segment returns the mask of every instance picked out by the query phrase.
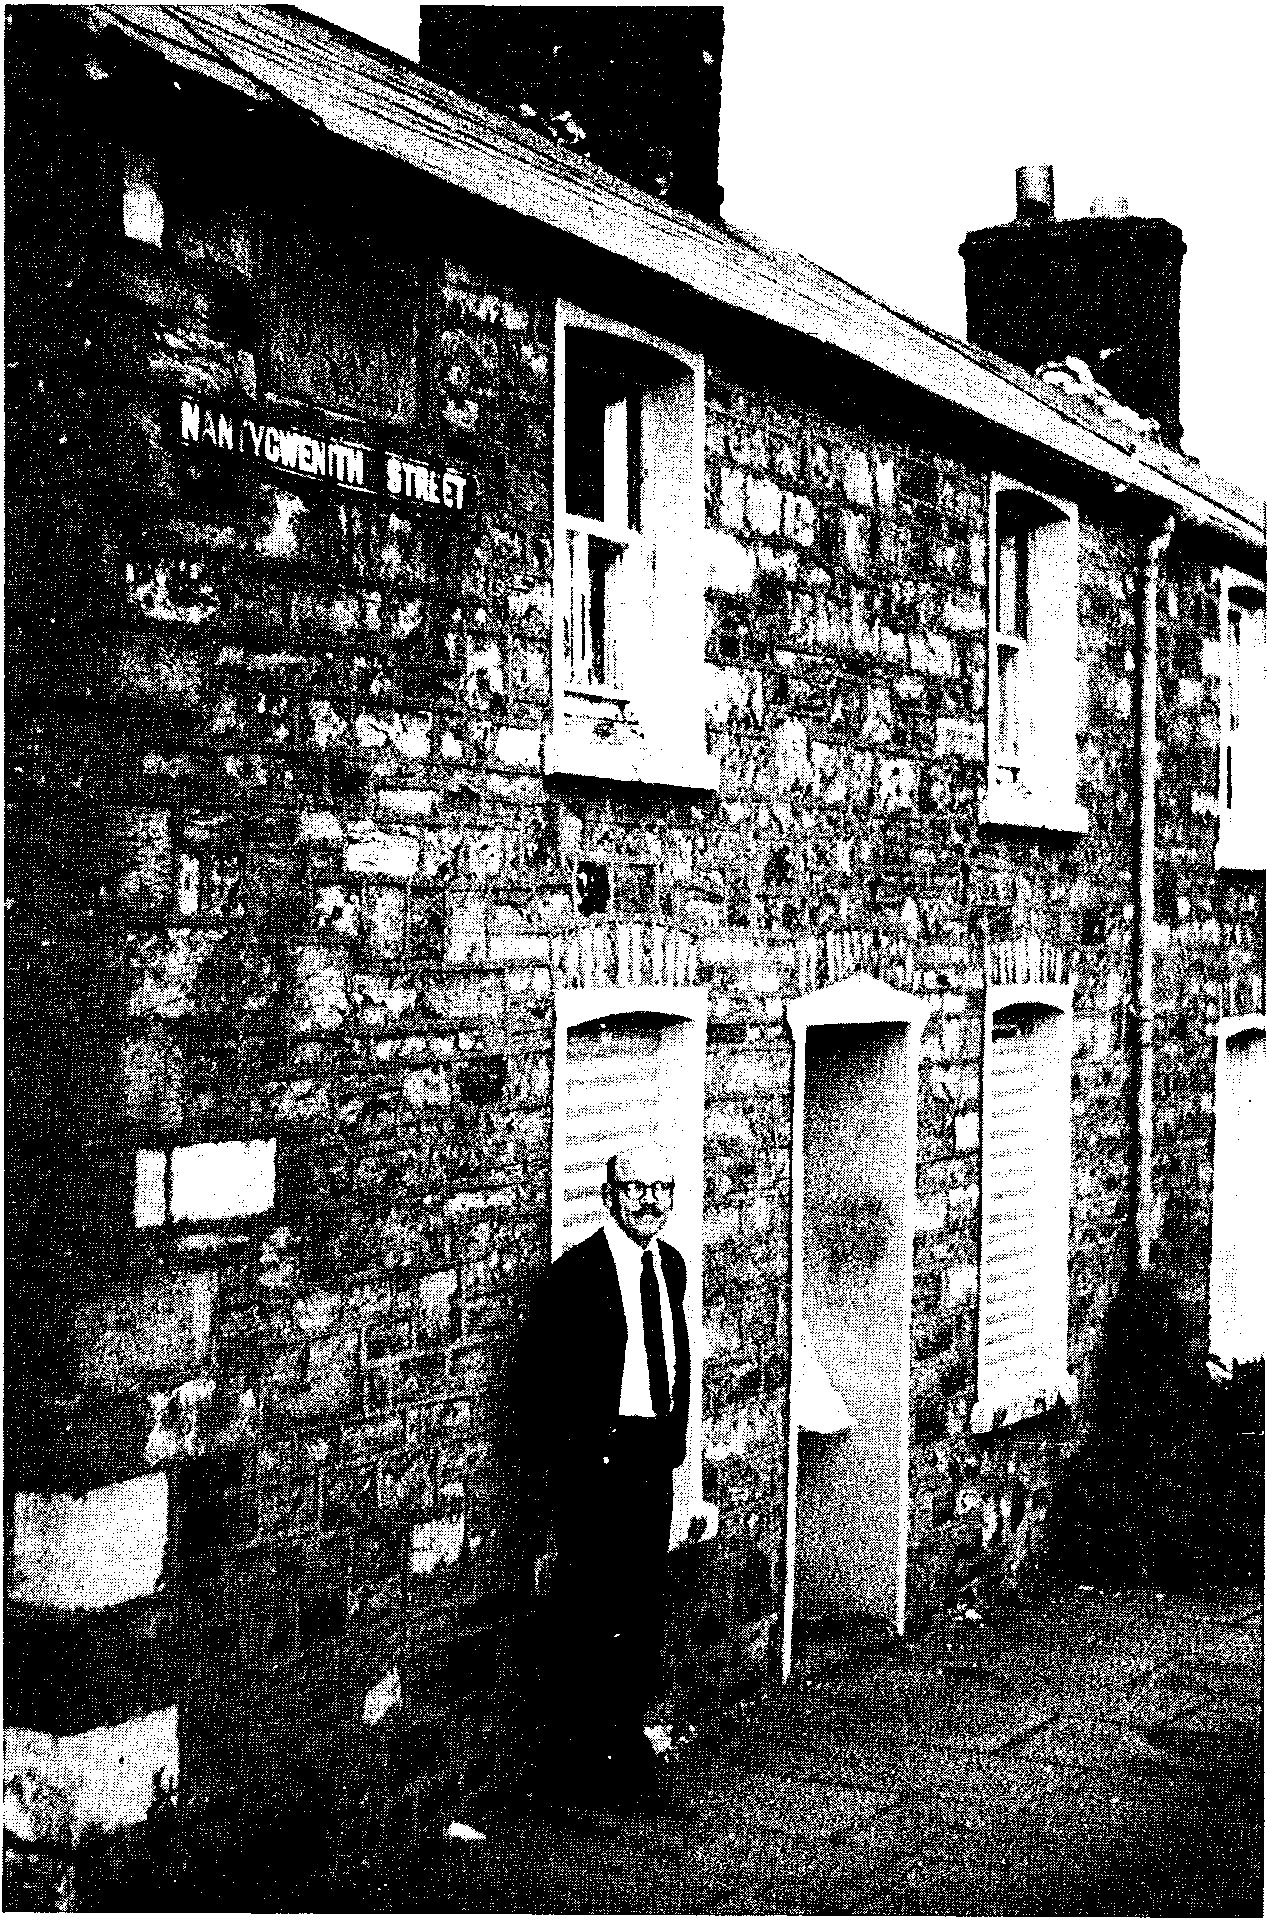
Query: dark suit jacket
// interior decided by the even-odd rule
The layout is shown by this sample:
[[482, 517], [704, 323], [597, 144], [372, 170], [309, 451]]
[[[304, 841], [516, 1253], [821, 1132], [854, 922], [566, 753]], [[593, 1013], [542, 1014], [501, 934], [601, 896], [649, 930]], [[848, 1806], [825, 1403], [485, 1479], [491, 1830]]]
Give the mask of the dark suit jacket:
[[[552, 1266], [535, 1309], [531, 1393], [540, 1419], [533, 1425], [542, 1438], [549, 1467], [579, 1466], [588, 1457], [599, 1456], [618, 1415], [627, 1333], [617, 1272], [605, 1234], [601, 1229], [563, 1254]], [[689, 1346], [684, 1306], [687, 1267], [679, 1251], [661, 1239], [658, 1249], [672, 1317], [675, 1360], [671, 1413], [665, 1425], [666, 1467], [677, 1467], [685, 1458], [690, 1388]]]

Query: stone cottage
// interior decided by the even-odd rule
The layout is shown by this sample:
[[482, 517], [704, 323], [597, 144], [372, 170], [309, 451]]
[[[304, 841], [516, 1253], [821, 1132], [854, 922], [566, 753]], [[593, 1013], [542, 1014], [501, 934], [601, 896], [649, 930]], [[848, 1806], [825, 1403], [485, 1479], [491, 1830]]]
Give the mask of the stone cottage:
[[[12, 1875], [319, 1785], [345, 1818], [461, 1800], [515, 1766], [537, 1600], [550, 1572], [510, 1393], [518, 1333], [545, 1265], [593, 1219], [600, 1159], [632, 1124], [672, 1142], [697, 1370], [690, 1451], [678, 1478], [666, 1714], [787, 1672], [797, 1634], [862, 1612], [900, 1632], [1059, 1570], [1141, 1500], [1132, 1441], [1164, 1386], [1262, 1352], [1246, 1252], [1257, 1220], [1246, 1118], [1264, 1082], [1263, 507], [1176, 450], [1174, 407], [1117, 406], [913, 323], [828, 273], [687, 209], [574, 151], [563, 116], [514, 117], [450, 91], [415, 67], [286, 9], [16, 9], [7, 29], [6, 1837]], [[715, 95], [720, 36], [673, 46]]]

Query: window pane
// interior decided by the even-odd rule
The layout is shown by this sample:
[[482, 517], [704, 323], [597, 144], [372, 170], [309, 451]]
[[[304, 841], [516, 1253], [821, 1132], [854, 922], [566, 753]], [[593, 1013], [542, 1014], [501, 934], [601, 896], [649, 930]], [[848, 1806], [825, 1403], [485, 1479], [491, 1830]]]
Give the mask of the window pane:
[[622, 395], [607, 402], [604, 409], [602, 520], [615, 528], [629, 527], [629, 418], [631, 410], [629, 397]]
[[603, 393], [593, 371], [585, 363], [583, 356], [569, 351], [566, 372], [565, 419], [565, 512], [597, 521], [603, 520], [605, 405]]
[[623, 623], [627, 623], [627, 577], [631, 552], [621, 544], [581, 530], [567, 530], [570, 590], [563, 632], [570, 685], [593, 691], [614, 692], [620, 685], [617, 648]]
[[1016, 767], [1019, 749], [1018, 700], [1019, 663], [1017, 648], [1001, 644], [997, 649], [998, 700], [998, 726], [997, 751], [1000, 764], [1009, 767]]
[[1242, 609], [1233, 601], [1228, 608], [1228, 652], [1227, 671], [1229, 698], [1229, 727], [1233, 732], [1238, 728], [1240, 716], [1241, 638]]
[[566, 340], [565, 413], [565, 513], [609, 524], [615, 531], [638, 527], [640, 407], [638, 383], [630, 369], [620, 361], [617, 344], [571, 329]]
[[998, 546], [997, 569], [997, 589], [998, 603], [996, 627], [999, 633], [1024, 639], [1028, 632], [1028, 582], [1029, 562], [1028, 539], [1024, 530], [1000, 531]]
[[998, 546], [997, 581], [998, 603], [996, 628], [1000, 634], [1015, 635], [1017, 631], [1017, 540], [1015, 534], [1000, 534]]
[[563, 1131], [562, 1238], [565, 1246], [573, 1245], [607, 1218], [601, 1198], [607, 1157], [628, 1143], [658, 1135], [664, 1099], [664, 1029], [633, 1021], [614, 1021], [596, 1030], [570, 1029], [567, 1039], [567, 1089]]

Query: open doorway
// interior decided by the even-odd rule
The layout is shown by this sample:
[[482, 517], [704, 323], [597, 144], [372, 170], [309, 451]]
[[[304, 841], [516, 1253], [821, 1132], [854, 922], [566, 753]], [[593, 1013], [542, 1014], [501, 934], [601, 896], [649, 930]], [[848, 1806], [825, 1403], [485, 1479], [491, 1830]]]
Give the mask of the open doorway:
[[790, 1401], [787, 1568], [784, 1625], [784, 1674], [790, 1670], [793, 1617], [805, 1623], [867, 1616], [904, 1629], [907, 1526], [908, 1434], [918, 1041], [929, 1011], [925, 1003], [868, 977], [854, 976], [789, 1005], [794, 1038], [792, 1321], [795, 1365]]

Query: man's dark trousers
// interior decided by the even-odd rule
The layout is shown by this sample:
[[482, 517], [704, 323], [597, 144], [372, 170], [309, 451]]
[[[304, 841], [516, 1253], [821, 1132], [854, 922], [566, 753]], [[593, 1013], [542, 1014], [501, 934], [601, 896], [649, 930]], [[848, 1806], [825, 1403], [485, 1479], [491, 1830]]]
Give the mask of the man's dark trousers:
[[561, 1720], [574, 1739], [598, 1750], [623, 1745], [641, 1735], [646, 1707], [658, 1695], [664, 1622], [666, 1564], [672, 1506], [672, 1469], [668, 1466], [666, 1424], [652, 1419], [618, 1418], [603, 1454], [580, 1471], [557, 1476], [554, 1505], [557, 1547], [554, 1671]]

